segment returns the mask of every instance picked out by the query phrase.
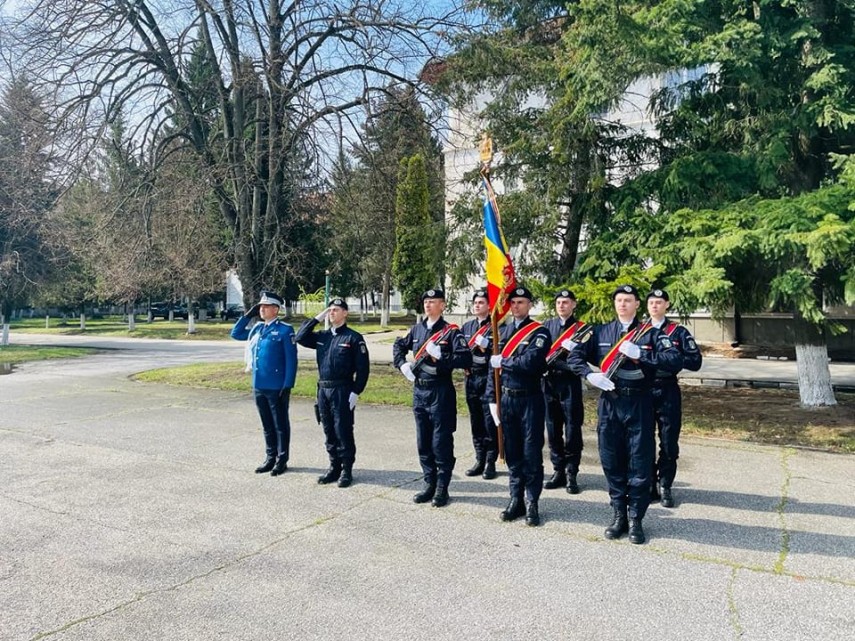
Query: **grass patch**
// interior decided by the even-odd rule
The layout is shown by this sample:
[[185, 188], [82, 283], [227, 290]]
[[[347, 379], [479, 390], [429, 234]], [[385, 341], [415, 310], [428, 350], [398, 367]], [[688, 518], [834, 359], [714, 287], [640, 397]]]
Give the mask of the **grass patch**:
[[[196, 321], [196, 334], [187, 334], [188, 322], [184, 320], [167, 321], [159, 319], [149, 323], [144, 319], [138, 319], [134, 331], [129, 331], [127, 321], [120, 317], [108, 317], [96, 319], [87, 319], [85, 331], [80, 329], [79, 320], [73, 318], [65, 320], [51, 318], [50, 327], [46, 328], [44, 318], [23, 319], [10, 322], [10, 329], [15, 332], [60, 335], [73, 335], [144, 338], [173, 340], [178, 339], [201, 340], [230, 340], [229, 334], [235, 321], [223, 321], [216, 319]], [[352, 328], [364, 334], [380, 333], [392, 330], [406, 329], [412, 325], [412, 319], [401, 318], [393, 319], [388, 329], [381, 328], [379, 322], [373, 321], [348, 323]], [[306, 318], [299, 316], [287, 321], [297, 329]]]
[[71, 358], [89, 355], [94, 353], [98, 350], [92, 348], [76, 347], [61, 347], [10, 345], [0, 347], [0, 363], [19, 364], [24, 362], [63, 358]]
[[[779, 390], [726, 389], [698, 386], [684, 386], [683, 391], [683, 433], [767, 444], [804, 446], [845, 453], [855, 453], [855, 395], [837, 393], [838, 406], [810, 411], [799, 407], [798, 392]], [[251, 388], [250, 375], [244, 372], [242, 362], [193, 365], [148, 371], [135, 376], [140, 381], [249, 392]], [[412, 403], [412, 386], [389, 363], [373, 363], [367, 388], [360, 397], [361, 403], [410, 407]], [[317, 371], [314, 361], [300, 360], [294, 397], [315, 398]], [[585, 431], [595, 432], [597, 393], [587, 389], [584, 397], [586, 421]], [[468, 416], [461, 373], [455, 372], [458, 412], [461, 417]]]

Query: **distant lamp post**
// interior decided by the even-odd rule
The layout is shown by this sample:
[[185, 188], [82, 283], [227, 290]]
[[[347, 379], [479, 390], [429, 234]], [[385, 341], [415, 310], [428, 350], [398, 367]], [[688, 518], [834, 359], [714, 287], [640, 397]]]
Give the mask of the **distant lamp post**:
[[[324, 305], [324, 309], [327, 309], [329, 307], [330, 295], [331, 281], [330, 276], [330, 272], [327, 268], [325, 271], [325, 284]], [[325, 320], [325, 329], [329, 329], [329, 319], [328, 316]]]

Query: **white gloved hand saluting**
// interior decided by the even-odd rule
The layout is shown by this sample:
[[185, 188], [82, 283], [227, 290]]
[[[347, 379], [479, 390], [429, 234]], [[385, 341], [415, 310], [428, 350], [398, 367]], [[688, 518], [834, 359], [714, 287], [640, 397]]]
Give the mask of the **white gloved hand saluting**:
[[492, 401], [489, 405], [489, 410], [494, 422], [497, 426], [500, 425], [500, 421], [498, 409], [497, 404]]
[[627, 341], [625, 341], [619, 346], [618, 351], [626, 356], [631, 359], [636, 360], [640, 358], [641, 352], [640, 348], [637, 344]]
[[501, 368], [503, 356], [499, 355], [494, 355], [490, 357], [490, 364], [492, 368], [497, 369]]
[[426, 352], [432, 357], [437, 360], [441, 359], [442, 353], [441, 349], [434, 341], [429, 341], [426, 345]]
[[600, 372], [591, 372], [586, 377], [586, 379], [590, 385], [605, 391], [609, 391], [614, 390], [615, 384], [604, 374]]
[[328, 307], [322, 311], [317, 315], [315, 316], [315, 320], [319, 322], [322, 322], [326, 319], [329, 314], [330, 308]]
[[486, 349], [489, 345], [489, 340], [483, 335], [479, 335], [475, 337], [475, 344], [482, 349]]
[[404, 363], [400, 368], [401, 373], [403, 374], [405, 378], [411, 382], [415, 382], [416, 378], [412, 371], [412, 367], [410, 363]]
[[350, 410], [353, 411], [356, 407], [359, 395], [353, 392], [351, 392], [348, 399], [349, 405]]
[[560, 346], [564, 349], [569, 352], [573, 351], [578, 345], [578, 343], [569, 339], [565, 339], [561, 342]]

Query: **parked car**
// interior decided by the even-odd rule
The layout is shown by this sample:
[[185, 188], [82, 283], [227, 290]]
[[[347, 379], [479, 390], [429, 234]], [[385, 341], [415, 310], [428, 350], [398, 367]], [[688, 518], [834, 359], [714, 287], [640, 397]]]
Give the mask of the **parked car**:
[[229, 304], [220, 312], [220, 316], [222, 320], [234, 320], [238, 318], [244, 314], [246, 310], [242, 304]]
[[186, 306], [180, 303], [162, 302], [151, 303], [150, 311], [151, 310], [152, 319], [160, 317], [168, 320], [170, 311], [171, 309], [173, 313], [173, 318], [188, 320], [188, 311]]

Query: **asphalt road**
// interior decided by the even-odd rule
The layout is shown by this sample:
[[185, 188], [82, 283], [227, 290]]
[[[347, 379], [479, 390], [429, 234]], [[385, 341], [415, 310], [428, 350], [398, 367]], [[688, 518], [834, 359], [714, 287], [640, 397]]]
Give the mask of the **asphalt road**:
[[699, 639], [850, 640], [855, 633], [855, 458], [809, 451], [698, 439], [684, 440], [673, 511], [653, 506], [644, 524], [650, 540], [643, 547], [601, 538], [611, 513], [588, 416], [579, 496], [546, 490], [541, 500], [542, 528], [497, 520], [507, 500], [507, 476], [489, 482], [462, 476], [472, 457], [467, 425], [461, 420], [457, 434], [457, 465], [448, 508], [438, 509], [411, 503], [419, 478], [412, 417], [407, 409], [358, 407], [356, 483], [349, 489], [317, 486], [315, 478], [326, 467], [321, 433], [308, 402], [294, 401], [291, 471], [279, 478], [252, 473], [264, 453], [255, 407], [248, 395], [134, 383], [127, 375], [151, 367], [195, 361], [240, 358], [240, 345], [164, 341], [73, 360], [25, 364], [0, 380], [0, 630], [1, 640], [302, 639], [591, 639]]

